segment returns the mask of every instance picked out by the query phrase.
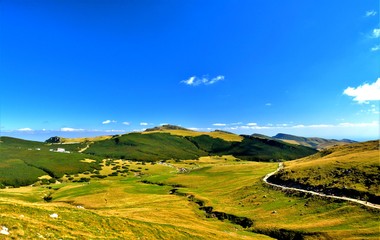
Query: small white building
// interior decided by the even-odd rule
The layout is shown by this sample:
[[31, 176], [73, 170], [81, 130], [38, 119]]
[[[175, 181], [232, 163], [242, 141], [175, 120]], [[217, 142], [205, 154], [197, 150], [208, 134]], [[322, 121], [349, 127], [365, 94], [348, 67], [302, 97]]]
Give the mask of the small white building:
[[66, 152], [64, 148], [57, 148], [56, 152], [64, 152], [62, 153]]

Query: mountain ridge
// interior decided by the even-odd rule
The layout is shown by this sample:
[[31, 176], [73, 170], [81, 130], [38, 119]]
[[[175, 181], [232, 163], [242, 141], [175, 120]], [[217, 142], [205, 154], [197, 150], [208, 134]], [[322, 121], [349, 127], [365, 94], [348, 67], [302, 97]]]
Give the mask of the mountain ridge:
[[288, 134], [282, 133], [278, 133], [278, 134], [272, 137], [272, 138], [284, 141], [290, 143], [297, 144], [305, 146], [314, 148], [319, 150], [331, 147], [337, 145], [341, 145], [353, 143], [357, 142], [349, 139], [335, 140], [337, 139], [328, 139], [316, 137], [304, 137]]

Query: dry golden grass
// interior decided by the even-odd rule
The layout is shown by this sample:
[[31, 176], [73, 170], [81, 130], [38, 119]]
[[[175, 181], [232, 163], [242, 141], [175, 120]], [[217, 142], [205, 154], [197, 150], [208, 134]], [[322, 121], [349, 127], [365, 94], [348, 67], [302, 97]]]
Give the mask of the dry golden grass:
[[52, 178], [52, 177], [48, 175], [44, 175], [37, 178], [41, 180], [43, 179], [47, 179], [48, 180]]
[[[165, 185], [143, 184], [141, 180], [169, 184], [180, 184], [184, 186], [178, 191], [193, 195], [218, 211], [250, 218], [255, 221], [252, 229], [285, 229], [310, 232], [325, 232], [334, 239], [378, 239], [378, 212], [374, 212], [351, 203], [339, 203], [317, 198], [306, 198], [286, 195], [285, 193], [267, 187], [261, 182], [264, 175], [277, 169], [277, 163], [264, 163], [240, 161], [230, 156], [210, 157], [178, 162], [172, 161], [168, 164], [145, 164], [123, 160], [103, 160], [101, 174], [109, 174], [113, 172], [112, 168], [116, 166], [122, 167], [128, 165], [128, 169], [141, 170], [142, 175], [135, 175], [132, 171], [126, 176], [114, 176], [103, 179], [91, 179], [91, 183], [67, 183], [50, 185], [51, 189], [44, 187], [27, 187], [0, 190], [0, 226], [7, 226], [12, 234], [8, 238], [23, 239], [37, 239], [41, 236], [48, 239], [212, 239], [272, 239], [266, 236], [243, 230], [240, 226], [212, 218], [207, 218], [197, 205], [186, 197], [169, 194], [173, 186]], [[179, 174], [176, 170], [179, 166], [192, 169], [189, 173]], [[47, 193], [52, 193], [53, 201], [46, 204], [42, 199]], [[48, 215], [55, 212], [59, 215], [59, 219], [52, 219]], [[84, 206], [84, 209], [79, 209], [75, 206]], [[84, 174], [77, 177], [89, 176]]]
[[96, 160], [90, 159], [86, 159], [82, 160], [79, 161], [89, 163], [96, 162]]
[[[20, 239], [32, 239], [45, 238], [56, 239], [60, 238], [91, 239], [173, 239], [270, 239], [269, 237], [244, 231], [238, 226], [228, 223], [221, 222], [215, 219], [206, 219], [194, 203], [189, 202], [186, 198], [168, 194], [170, 187], [150, 185], [138, 182], [139, 178], [131, 176], [127, 178], [111, 177], [106, 179], [93, 181], [89, 183], [74, 183], [55, 185], [57, 190], [50, 190], [39, 187], [29, 187], [14, 189], [0, 190], [0, 224], [10, 228], [10, 237]], [[162, 171], [168, 173], [172, 168], [160, 165], [146, 165], [151, 173]], [[40, 195], [38, 203], [34, 203], [14, 197], [19, 194], [32, 196], [36, 194]], [[43, 203], [41, 195], [53, 191], [53, 203]], [[53, 219], [48, 216], [52, 213], [58, 213], [58, 219]], [[128, 162], [131, 168], [141, 166], [140, 164]], [[127, 162], [122, 160], [111, 163], [123, 165]], [[84, 206], [84, 209], [79, 209], [75, 206]]]
[[95, 137], [79, 138], [61, 138], [62, 143], [76, 143], [89, 142], [93, 142], [97, 141], [106, 140], [112, 138], [112, 136], [97, 136]]

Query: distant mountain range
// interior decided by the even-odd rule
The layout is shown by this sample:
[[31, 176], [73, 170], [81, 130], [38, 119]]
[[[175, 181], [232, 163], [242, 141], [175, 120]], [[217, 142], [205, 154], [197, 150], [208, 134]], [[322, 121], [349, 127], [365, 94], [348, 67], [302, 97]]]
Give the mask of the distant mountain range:
[[334, 139], [328, 139], [313, 137], [302, 137], [288, 134], [280, 133], [272, 137], [274, 139], [281, 140], [288, 143], [301, 145], [304, 146], [310, 147], [318, 150], [327, 148], [338, 145], [342, 145], [351, 143], [355, 143], [356, 141], [351, 140], [347, 139], [338, 140]]

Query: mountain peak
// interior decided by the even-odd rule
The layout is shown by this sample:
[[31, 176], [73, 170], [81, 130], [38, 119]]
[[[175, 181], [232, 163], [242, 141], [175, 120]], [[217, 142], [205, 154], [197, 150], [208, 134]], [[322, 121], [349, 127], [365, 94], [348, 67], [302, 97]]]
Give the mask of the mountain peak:
[[158, 126], [151, 128], [146, 129], [145, 132], [156, 131], [174, 130], [181, 130], [192, 131], [192, 130], [182, 127], [174, 125], [166, 124], [167, 125]]

